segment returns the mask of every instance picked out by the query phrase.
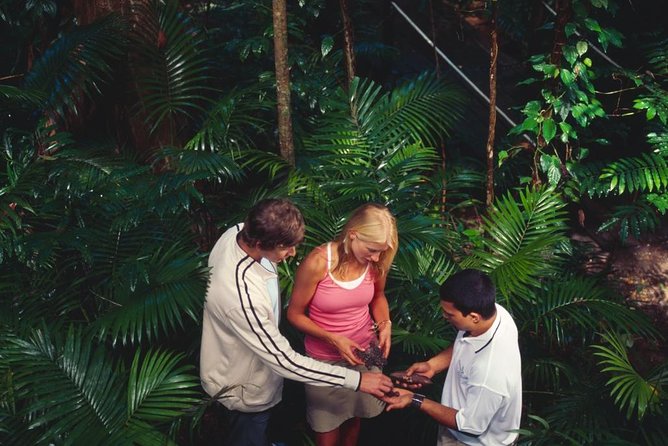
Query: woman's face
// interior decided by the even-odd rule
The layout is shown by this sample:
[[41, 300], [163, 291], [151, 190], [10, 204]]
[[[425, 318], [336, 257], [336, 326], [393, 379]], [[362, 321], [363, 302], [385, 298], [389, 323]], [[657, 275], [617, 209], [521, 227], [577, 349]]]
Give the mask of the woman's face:
[[351, 251], [358, 262], [363, 263], [373, 262], [374, 263], [378, 262], [381, 254], [390, 248], [387, 243], [379, 243], [362, 241], [353, 231], [350, 235], [351, 243]]

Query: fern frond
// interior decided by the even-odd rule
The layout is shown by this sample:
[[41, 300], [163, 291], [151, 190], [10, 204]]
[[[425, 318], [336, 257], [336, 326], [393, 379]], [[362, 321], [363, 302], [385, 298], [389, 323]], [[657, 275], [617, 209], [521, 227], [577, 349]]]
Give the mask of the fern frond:
[[630, 193], [637, 192], [651, 192], [655, 190], [659, 191], [668, 188], [668, 165], [665, 158], [659, 154], [651, 153], [643, 153], [641, 156], [633, 158], [623, 158], [609, 164], [607, 167], [603, 168], [599, 179], [607, 183], [610, 190], [615, 192], [620, 195], [626, 191]]

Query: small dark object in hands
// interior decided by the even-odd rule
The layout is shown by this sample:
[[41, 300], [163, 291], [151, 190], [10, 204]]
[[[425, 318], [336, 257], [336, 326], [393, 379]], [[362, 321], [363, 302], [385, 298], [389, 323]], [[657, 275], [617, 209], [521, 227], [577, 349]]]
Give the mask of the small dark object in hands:
[[367, 368], [376, 367], [381, 368], [386, 365], [387, 361], [382, 355], [382, 351], [377, 343], [374, 339], [364, 351], [358, 350], [360, 349], [355, 349], [355, 355], [361, 360], [362, 360]]
[[396, 397], [400, 396], [400, 393], [396, 391], [392, 390], [390, 391], [385, 393], [385, 396], [388, 397]]
[[432, 384], [431, 379], [424, 375], [418, 374], [406, 375], [406, 371], [399, 371], [391, 373], [389, 376], [392, 380], [400, 384], [416, 384], [425, 385]]

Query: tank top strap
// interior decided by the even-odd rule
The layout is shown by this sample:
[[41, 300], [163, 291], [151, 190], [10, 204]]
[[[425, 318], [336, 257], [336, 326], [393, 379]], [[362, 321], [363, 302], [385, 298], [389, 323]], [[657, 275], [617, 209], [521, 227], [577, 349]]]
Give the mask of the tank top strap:
[[331, 254], [331, 242], [328, 242], [327, 245], [327, 272], [328, 274], [331, 270], [331, 261], [332, 263]]

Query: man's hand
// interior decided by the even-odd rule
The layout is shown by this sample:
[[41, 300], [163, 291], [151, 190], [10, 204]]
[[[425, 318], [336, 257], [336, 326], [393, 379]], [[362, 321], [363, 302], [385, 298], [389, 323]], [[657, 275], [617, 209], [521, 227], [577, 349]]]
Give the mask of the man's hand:
[[359, 391], [373, 395], [378, 398], [382, 398], [394, 388], [390, 378], [378, 372], [363, 372], [361, 375], [361, 379]]
[[435, 371], [429, 362], [417, 362], [410, 366], [406, 371], [406, 376], [410, 376], [414, 373], [420, 374], [429, 377], [427, 378], [431, 378], [435, 375]]
[[385, 410], [387, 411], [404, 408], [410, 405], [412, 400], [413, 392], [403, 389], [399, 388], [395, 388], [393, 392], [398, 393], [398, 396], [385, 396], [381, 399], [388, 404]]
[[[404, 373], [404, 377], [409, 377], [415, 374], [423, 375], [428, 378], [434, 377], [435, 371], [429, 362], [418, 362], [410, 366]], [[398, 381], [397, 384], [401, 387], [414, 390], [422, 388], [423, 384], [416, 380], [412, 383], [409, 379], [404, 381]]]

